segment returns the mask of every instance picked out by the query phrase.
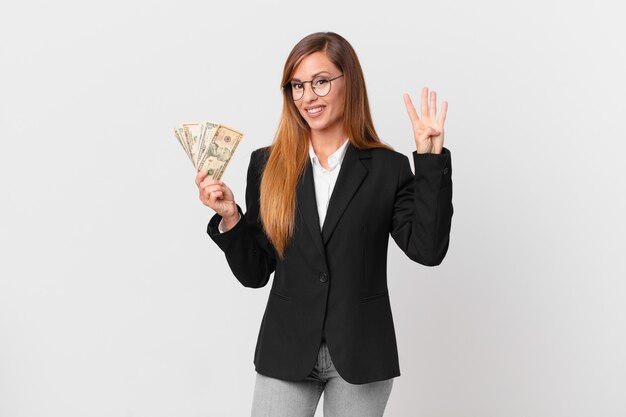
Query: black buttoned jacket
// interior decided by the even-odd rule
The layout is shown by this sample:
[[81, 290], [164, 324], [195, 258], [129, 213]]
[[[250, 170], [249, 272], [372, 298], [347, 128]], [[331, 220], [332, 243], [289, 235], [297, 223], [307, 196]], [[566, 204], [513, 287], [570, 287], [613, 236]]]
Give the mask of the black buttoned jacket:
[[216, 214], [209, 221], [206, 232], [222, 250], [235, 277], [247, 288], [264, 288], [273, 272], [274, 277], [258, 335], [253, 362], [257, 372], [276, 378], [294, 381], [304, 379], [315, 367], [322, 334], [326, 340], [331, 357], [339, 375], [350, 383], [359, 384], [392, 378], [400, 375], [397, 346], [387, 283], [387, 254], [390, 235], [409, 258], [422, 265], [433, 266], [440, 264], [447, 253], [453, 208], [452, 204], [451, 153], [446, 147], [441, 154], [413, 154], [415, 175], [411, 170], [408, 158], [403, 154], [385, 149], [360, 150], [350, 143], [346, 151], [321, 231], [317, 211], [311, 161], [307, 159], [307, 167], [298, 184], [294, 236], [287, 246], [284, 259], [280, 260], [262, 229], [259, 217], [259, 184], [269, 153], [269, 147], [257, 149], [252, 153], [247, 175], [246, 196], [246, 213], [238, 206], [241, 219], [234, 227], [222, 234], [217, 229], [222, 217]]

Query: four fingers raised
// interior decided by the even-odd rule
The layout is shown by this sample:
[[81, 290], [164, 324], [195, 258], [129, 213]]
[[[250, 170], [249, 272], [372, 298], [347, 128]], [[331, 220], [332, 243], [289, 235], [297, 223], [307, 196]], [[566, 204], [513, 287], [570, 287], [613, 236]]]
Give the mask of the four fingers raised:
[[421, 98], [420, 102], [421, 116], [417, 114], [417, 112], [408, 93], [404, 93], [403, 96], [404, 102], [409, 116], [412, 122], [416, 122], [422, 118], [428, 118], [443, 125], [445, 121], [448, 105], [447, 101], [442, 101], [442, 107], [439, 113], [439, 117], [437, 119], [437, 96], [435, 91], [430, 91], [430, 100], [429, 98], [428, 87], [423, 87], [421, 91]]

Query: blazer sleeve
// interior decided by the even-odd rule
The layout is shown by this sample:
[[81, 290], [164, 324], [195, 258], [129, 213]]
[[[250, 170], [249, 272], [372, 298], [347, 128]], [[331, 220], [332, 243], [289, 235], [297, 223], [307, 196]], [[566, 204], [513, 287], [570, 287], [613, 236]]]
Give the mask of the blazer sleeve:
[[259, 288], [266, 285], [270, 276], [276, 269], [276, 253], [274, 247], [264, 233], [259, 217], [259, 188], [266, 148], [256, 149], [252, 154], [247, 172], [246, 197], [247, 212], [243, 213], [241, 207], [237, 205], [240, 216], [239, 220], [230, 230], [220, 233], [218, 226], [223, 217], [216, 213], [210, 220], [207, 226], [207, 233], [225, 254], [228, 263], [234, 275], [243, 286], [253, 288]]
[[453, 209], [452, 203], [451, 156], [450, 152], [445, 146], [440, 154], [419, 154], [413, 150], [415, 174], [411, 171], [408, 158], [404, 157], [399, 172], [393, 212], [391, 234], [397, 244], [406, 254], [409, 258], [425, 266], [435, 266], [440, 264], [447, 254]]

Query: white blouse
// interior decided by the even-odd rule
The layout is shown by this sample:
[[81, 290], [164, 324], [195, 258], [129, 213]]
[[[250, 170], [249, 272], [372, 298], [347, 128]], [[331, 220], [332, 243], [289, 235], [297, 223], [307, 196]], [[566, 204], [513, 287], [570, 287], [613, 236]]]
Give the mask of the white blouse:
[[341, 147], [328, 157], [329, 170], [322, 167], [317, 156], [314, 151], [311, 142], [309, 148], [309, 153], [313, 167], [313, 173], [318, 214], [321, 231], [328, 208], [329, 201], [333, 191], [349, 141], [347, 138]]

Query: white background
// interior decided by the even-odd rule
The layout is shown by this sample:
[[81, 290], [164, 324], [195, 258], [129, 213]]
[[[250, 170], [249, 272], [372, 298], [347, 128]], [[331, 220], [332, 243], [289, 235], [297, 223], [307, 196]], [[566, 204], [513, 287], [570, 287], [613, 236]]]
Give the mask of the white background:
[[402, 376], [396, 379], [385, 416], [482, 417], [626, 416], [626, 273], [623, 258], [625, 225], [624, 108], [626, 61], [623, 51], [623, 13], [600, 0], [585, 8], [566, 1], [383, 2], [375, 5], [359, 2], [268, 2], [112, 1], [37, 1], [0, 5], [0, 417], [166, 417], [249, 416], [254, 384], [253, 350], [270, 285], [256, 291], [242, 287], [232, 275], [221, 251], [205, 233], [212, 211], [199, 202], [192, 166], [171, 131], [180, 122], [211, 119], [235, 126], [247, 134], [224, 178], [242, 205], [250, 151], [272, 143], [282, 105], [279, 87], [284, 62], [292, 46], [310, 32], [333, 30], [350, 40], [363, 65], [376, 129], [384, 141], [409, 156], [414, 144], [401, 93], [409, 92], [416, 103], [425, 84], [449, 102], [445, 143], [452, 153], [455, 210], [449, 251], [442, 265], [432, 269], [412, 262], [390, 241], [389, 284], [398, 341]]

